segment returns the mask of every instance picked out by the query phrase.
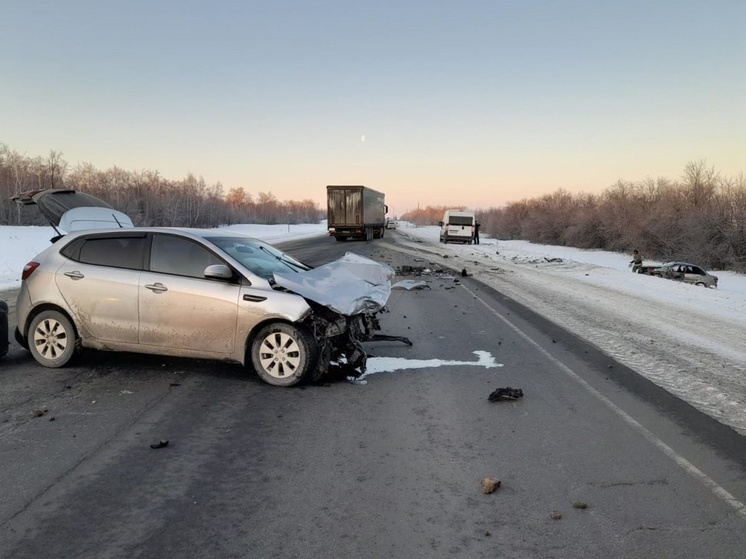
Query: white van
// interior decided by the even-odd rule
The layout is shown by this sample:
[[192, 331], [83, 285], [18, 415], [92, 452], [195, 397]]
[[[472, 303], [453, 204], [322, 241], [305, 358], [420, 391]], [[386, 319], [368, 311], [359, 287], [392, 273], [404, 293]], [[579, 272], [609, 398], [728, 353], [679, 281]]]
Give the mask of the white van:
[[441, 228], [440, 233], [440, 243], [457, 242], [472, 244], [474, 238], [476, 218], [474, 212], [469, 210], [446, 210], [443, 219], [439, 224]]

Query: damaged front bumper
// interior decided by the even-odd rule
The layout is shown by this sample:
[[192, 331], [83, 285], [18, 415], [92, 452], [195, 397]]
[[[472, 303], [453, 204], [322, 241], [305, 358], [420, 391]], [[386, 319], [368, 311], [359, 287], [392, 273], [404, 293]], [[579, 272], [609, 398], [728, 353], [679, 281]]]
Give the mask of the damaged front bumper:
[[317, 366], [311, 378], [313, 382], [351, 377], [357, 378], [365, 373], [368, 354], [362, 345], [363, 342], [384, 340], [399, 341], [411, 346], [412, 342], [406, 337], [384, 335], [376, 333], [382, 329], [378, 317], [382, 311], [361, 313], [351, 316], [342, 315], [320, 305], [311, 303], [313, 311], [303, 322], [312, 332], [319, 345], [319, 358]]

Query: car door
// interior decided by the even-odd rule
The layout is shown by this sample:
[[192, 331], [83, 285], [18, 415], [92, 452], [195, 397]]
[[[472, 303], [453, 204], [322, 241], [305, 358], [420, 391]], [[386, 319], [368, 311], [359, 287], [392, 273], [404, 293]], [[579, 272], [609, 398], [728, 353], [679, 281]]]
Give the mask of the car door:
[[141, 344], [177, 350], [182, 350], [193, 356], [197, 354], [207, 357], [226, 356], [234, 352], [240, 287], [237, 282], [205, 278], [203, 273], [206, 266], [226, 263], [204, 246], [193, 240], [178, 236], [158, 233], [152, 236], [148, 269], [141, 274], [139, 285], [139, 340]]
[[70, 311], [82, 337], [120, 344], [138, 344], [138, 283], [142, 268], [147, 238], [143, 235], [116, 234], [83, 236], [61, 251], [66, 258], [65, 263], [55, 272], [55, 282]]

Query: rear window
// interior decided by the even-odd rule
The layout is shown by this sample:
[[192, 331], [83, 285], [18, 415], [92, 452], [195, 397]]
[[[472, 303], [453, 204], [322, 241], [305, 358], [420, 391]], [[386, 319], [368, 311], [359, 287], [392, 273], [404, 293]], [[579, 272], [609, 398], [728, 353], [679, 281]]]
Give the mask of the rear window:
[[86, 239], [80, 246], [79, 251], [74, 259], [82, 263], [120, 268], [140, 270], [142, 266], [146, 239], [142, 237], [111, 237], [107, 238], [96, 238]]
[[473, 225], [474, 218], [471, 216], [455, 216], [451, 215], [453, 216], [449, 216], [449, 225], [465, 226], [469, 226]]

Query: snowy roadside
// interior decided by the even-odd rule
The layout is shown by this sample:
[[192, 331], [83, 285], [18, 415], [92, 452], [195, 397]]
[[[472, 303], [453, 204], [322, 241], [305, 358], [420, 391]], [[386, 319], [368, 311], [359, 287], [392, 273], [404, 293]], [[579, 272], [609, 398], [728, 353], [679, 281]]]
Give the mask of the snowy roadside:
[[470, 274], [586, 340], [651, 381], [744, 435], [746, 431], [746, 277], [731, 273], [714, 272], [721, 280], [717, 290], [631, 273], [628, 267], [630, 257], [623, 254], [530, 244], [524, 241], [499, 241], [485, 237], [480, 245], [439, 244], [437, 227], [409, 227], [405, 225], [398, 229], [402, 247], [419, 248], [426, 244], [434, 262], [468, 270]]

